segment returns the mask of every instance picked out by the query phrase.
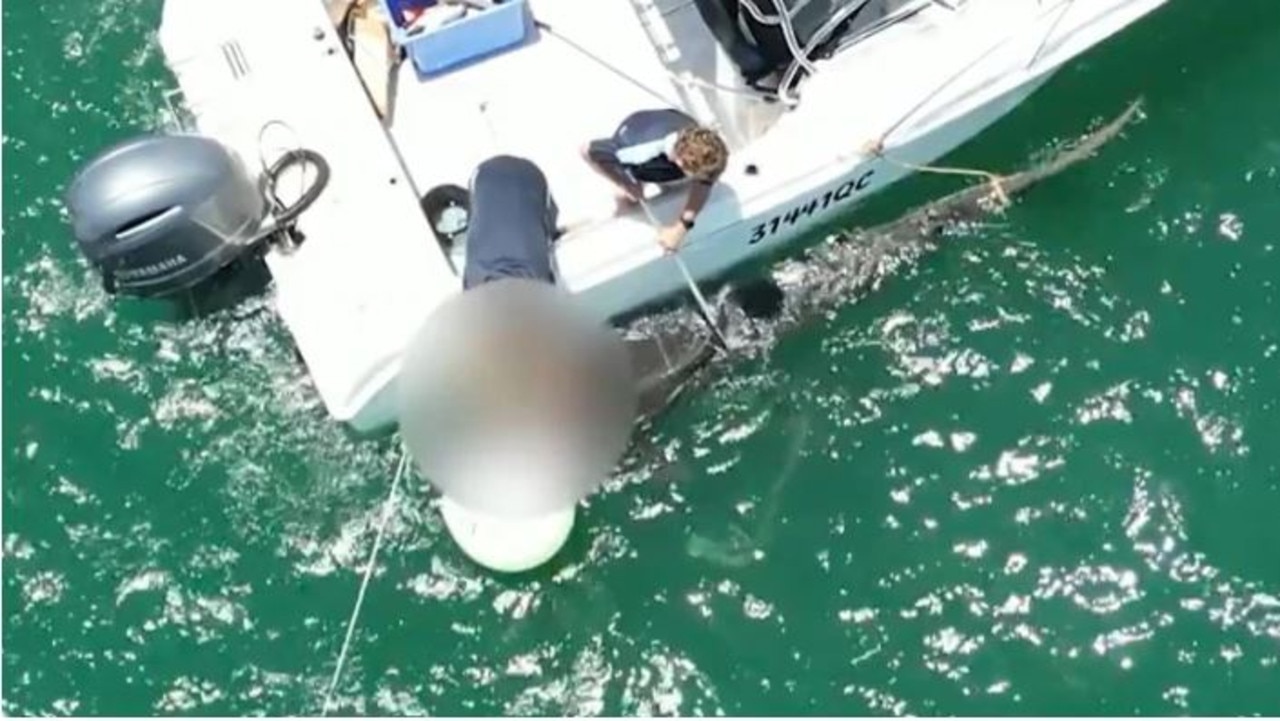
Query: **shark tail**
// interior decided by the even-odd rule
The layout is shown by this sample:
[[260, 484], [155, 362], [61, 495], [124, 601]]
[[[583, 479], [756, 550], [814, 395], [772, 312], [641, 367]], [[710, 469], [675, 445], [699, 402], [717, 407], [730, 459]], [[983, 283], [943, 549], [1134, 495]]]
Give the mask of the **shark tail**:
[[1132, 102], [1123, 113], [1105, 125], [1085, 135], [1071, 147], [1058, 153], [1050, 160], [1038, 166], [1001, 179], [1001, 184], [1005, 193], [1017, 193], [1049, 177], [1059, 174], [1074, 165], [1093, 156], [1106, 144], [1113, 139], [1139, 114], [1143, 101], [1141, 97]]

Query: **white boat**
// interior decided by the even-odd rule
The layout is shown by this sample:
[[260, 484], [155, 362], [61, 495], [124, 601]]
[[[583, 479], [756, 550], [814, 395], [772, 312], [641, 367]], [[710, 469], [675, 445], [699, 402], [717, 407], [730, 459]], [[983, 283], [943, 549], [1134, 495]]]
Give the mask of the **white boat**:
[[[434, 188], [466, 185], [476, 165], [496, 153], [528, 157], [545, 172], [564, 224], [574, 229], [557, 241], [556, 260], [561, 282], [600, 318], [612, 318], [682, 290], [685, 280], [655, 242], [655, 229], [644, 212], [614, 218], [612, 189], [583, 162], [578, 150], [588, 139], [607, 136], [625, 116], [640, 109], [673, 106], [720, 130], [731, 148], [730, 164], [684, 244], [680, 258], [700, 281], [809, 233], [910, 172], [909, 164], [928, 164], [971, 138], [1012, 109], [1065, 64], [1164, 4], [1165, 0], [718, 0], [511, 0], [528, 16], [528, 34], [519, 44], [443, 72], [423, 75], [412, 61], [398, 63], [388, 118], [380, 119], [320, 0], [166, 0], [158, 38], [196, 132], [230, 149], [249, 166], [261, 157], [264, 167], [291, 147], [303, 147], [322, 155], [330, 170], [327, 185], [295, 222], [305, 241], [290, 252], [272, 251], [265, 257], [275, 284], [274, 301], [330, 414], [361, 432], [384, 428], [397, 420], [393, 390], [405, 344], [432, 309], [462, 289], [456, 260], [438, 243], [419, 201]], [[725, 46], [744, 43], [774, 69], [776, 92], [749, 86]], [[653, 214], [666, 223], [678, 213], [679, 192], [650, 200]], [[732, 11], [749, 20], [708, 25], [712, 14]], [[868, 141], [883, 140], [884, 156], [867, 152]]]

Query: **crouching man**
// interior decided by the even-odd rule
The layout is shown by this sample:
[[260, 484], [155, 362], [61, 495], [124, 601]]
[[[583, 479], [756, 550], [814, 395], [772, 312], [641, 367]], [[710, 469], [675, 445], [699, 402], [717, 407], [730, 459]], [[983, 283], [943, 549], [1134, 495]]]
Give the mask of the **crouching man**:
[[552, 253], [558, 210], [550, 193], [545, 175], [531, 160], [500, 154], [479, 164], [470, 182], [466, 258], [463, 276], [463, 290], [504, 278], [521, 278], [554, 284], [556, 280]]
[[660, 230], [658, 240], [666, 251], [673, 252], [678, 248], [708, 199], [711, 190], [726, 168], [729, 152], [724, 141], [715, 130], [700, 125], [688, 115], [672, 109], [638, 111], [625, 118], [611, 137], [593, 140], [582, 148], [581, 153], [589, 165], [613, 184], [617, 192], [618, 213], [644, 201], [643, 183], [665, 186], [692, 180], [682, 212], [675, 223]]

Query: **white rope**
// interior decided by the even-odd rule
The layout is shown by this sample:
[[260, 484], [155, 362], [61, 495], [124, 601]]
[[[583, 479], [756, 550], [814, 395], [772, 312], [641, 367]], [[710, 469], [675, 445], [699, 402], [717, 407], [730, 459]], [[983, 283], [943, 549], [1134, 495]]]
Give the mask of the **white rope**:
[[681, 106], [661, 92], [647, 85], [632, 75], [611, 63], [565, 35], [557, 31], [542, 21], [535, 20], [537, 27], [549, 35], [558, 39], [585, 57], [630, 83], [637, 88], [659, 100], [662, 104], [668, 107], [677, 108]]
[[672, 257], [681, 272], [686, 283], [708, 323], [710, 329], [724, 348], [728, 349], [728, 343], [719, 328], [714, 325], [714, 315], [708, 302], [702, 293], [691, 273], [681, 257], [675, 252]]
[[[878, 138], [867, 143], [862, 150], [863, 155], [879, 157], [902, 168], [919, 172], [973, 176], [985, 178], [990, 184], [993, 196], [1003, 206], [1009, 205], [1010, 201], [1002, 185], [1003, 176], [985, 170], [928, 165], [920, 165], [897, 159], [887, 154], [884, 147], [887, 139], [920, 110], [966, 73], [1017, 36], [1016, 31], [1009, 34], [957, 70], [913, 107]], [[1075, 0], [1063, 0], [1063, 11], [1054, 22], [1036, 54], [1038, 56], [1047, 40]], [[1031, 22], [1038, 22], [1046, 13]], [[1034, 56], [1028, 67], [1036, 60]]]
[[[679, 249], [669, 253], [682, 274], [687, 287], [691, 293], [709, 330], [723, 350], [728, 351], [729, 347], [727, 339], [715, 322], [715, 316], [710, 305], [705, 298], [688, 268], [679, 254]], [[662, 226], [646, 201], [642, 196], [638, 202], [654, 230], [662, 231]], [[643, 184], [640, 191], [643, 195]]]
[[348, 655], [364, 598], [372, 577], [381, 543], [397, 500], [399, 485], [407, 470], [409, 455], [402, 447], [400, 459], [388, 496], [384, 502], [382, 515], [375, 537], [374, 542], [348, 623], [344, 640], [337, 659], [335, 668], [324, 698], [321, 716], [327, 716]]

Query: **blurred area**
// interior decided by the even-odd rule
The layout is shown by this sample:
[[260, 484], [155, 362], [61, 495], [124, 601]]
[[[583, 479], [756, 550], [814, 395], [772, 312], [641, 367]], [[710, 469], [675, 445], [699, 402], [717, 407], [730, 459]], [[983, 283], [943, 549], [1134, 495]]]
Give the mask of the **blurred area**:
[[619, 333], [585, 318], [567, 293], [550, 284], [509, 278], [467, 290], [432, 314], [409, 346], [400, 377], [401, 434], [426, 478], [455, 500], [478, 511], [509, 517], [533, 517], [573, 505], [605, 481], [624, 451], [636, 419], [636, 383]]

